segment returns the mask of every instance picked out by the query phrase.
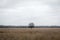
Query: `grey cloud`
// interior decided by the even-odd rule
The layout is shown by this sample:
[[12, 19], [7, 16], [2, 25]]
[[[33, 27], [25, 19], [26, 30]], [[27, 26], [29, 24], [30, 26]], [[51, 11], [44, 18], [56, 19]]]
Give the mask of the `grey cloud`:
[[0, 19], [0, 24], [7, 25], [26, 25], [30, 22], [33, 22], [37, 25], [41, 24], [42, 25], [60, 25], [60, 10], [59, 12], [60, 8], [60, 1], [58, 0], [0, 0], [0, 17], [1, 21]]
[[13, 7], [16, 3], [21, 2], [18, 0], [0, 0], [0, 8], [9, 8]]

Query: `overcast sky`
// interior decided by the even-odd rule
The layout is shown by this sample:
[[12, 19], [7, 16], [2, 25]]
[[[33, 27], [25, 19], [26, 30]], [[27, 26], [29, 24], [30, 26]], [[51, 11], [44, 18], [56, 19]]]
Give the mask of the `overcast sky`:
[[32, 22], [36, 25], [60, 25], [60, 0], [0, 0], [0, 25], [27, 25], [31, 22]]

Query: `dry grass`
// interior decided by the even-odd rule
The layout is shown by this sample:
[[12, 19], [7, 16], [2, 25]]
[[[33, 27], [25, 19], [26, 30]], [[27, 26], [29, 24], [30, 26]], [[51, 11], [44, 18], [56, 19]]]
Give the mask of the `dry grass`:
[[60, 40], [60, 29], [58, 28], [32, 28], [34, 29], [26, 28], [0, 28], [0, 40]]

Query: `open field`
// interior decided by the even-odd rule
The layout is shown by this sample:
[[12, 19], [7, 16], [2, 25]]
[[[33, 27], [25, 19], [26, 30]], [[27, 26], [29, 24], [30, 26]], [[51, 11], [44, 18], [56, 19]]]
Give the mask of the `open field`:
[[33, 29], [29, 28], [0, 28], [0, 40], [60, 40], [60, 28], [31, 28]]

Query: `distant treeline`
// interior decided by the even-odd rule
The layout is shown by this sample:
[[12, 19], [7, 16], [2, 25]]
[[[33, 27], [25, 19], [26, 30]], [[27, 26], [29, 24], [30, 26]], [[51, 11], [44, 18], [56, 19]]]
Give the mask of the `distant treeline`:
[[[30, 28], [30, 26], [8, 26], [0, 25], [0, 28]], [[60, 26], [34, 26], [34, 28], [60, 28]]]

